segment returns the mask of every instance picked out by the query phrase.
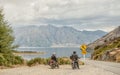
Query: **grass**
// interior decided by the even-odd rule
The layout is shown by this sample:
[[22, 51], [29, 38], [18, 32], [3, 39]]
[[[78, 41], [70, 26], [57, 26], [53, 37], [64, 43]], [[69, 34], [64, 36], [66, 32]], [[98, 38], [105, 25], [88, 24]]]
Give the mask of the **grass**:
[[15, 65], [20, 64], [20, 65], [24, 63], [24, 61], [20, 56], [16, 56], [12, 54], [0, 54], [0, 66], [12, 67], [10, 66]]
[[[29, 60], [27, 63], [28, 66], [33, 66], [41, 64], [47, 65], [50, 60], [50, 58], [45, 58], [47, 59], [43, 58], [36, 58]], [[69, 58], [63, 57], [62, 58], [58, 58], [58, 61], [59, 65], [70, 65], [71, 64], [71, 60]], [[83, 63], [81, 60], [80, 65], [84, 65], [84, 61]]]
[[27, 63], [28, 66], [33, 66], [39, 64], [48, 64], [48, 62], [50, 59], [51, 58], [46, 59], [42, 58], [36, 58], [29, 60]]

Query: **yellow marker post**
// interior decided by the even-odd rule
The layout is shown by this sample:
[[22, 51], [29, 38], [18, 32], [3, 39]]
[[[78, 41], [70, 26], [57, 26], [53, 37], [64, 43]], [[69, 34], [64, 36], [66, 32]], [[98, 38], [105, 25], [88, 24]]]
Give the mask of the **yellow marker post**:
[[84, 44], [83, 43], [80, 47], [80, 49], [83, 51], [81, 51], [84, 59], [85, 61], [85, 56], [87, 53], [86, 48], [87, 50], [87, 46]]

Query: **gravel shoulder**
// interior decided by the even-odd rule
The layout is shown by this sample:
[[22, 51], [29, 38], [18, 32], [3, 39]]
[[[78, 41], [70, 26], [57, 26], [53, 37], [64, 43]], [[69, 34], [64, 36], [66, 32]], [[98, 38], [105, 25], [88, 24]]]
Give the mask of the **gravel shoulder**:
[[[118, 75], [118, 74], [100, 67], [95, 65], [95, 62], [97, 65], [97, 62], [95, 61], [88, 60], [84, 62], [86, 63], [86, 64], [82, 66], [80, 66], [80, 69], [73, 70], [71, 69], [71, 65], [61, 65], [59, 69], [50, 69], [50, 66], [46, 65], [41, 65], [30, 67], [26, 66], [22, 66], [17, 68], [5, 69], [1, 69], [0, 71], [0, 75]], [[117, 69], [120, 71], [120, 70], [118, 67]]]

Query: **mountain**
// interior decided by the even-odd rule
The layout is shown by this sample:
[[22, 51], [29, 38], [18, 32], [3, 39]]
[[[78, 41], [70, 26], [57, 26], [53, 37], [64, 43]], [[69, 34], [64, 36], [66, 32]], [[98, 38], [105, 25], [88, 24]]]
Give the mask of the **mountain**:
[[101, 38], [97, 40], [92, 43], [88, 44], [88, 47], [92, 49], [93, 49], [97, 46], [104, 44], [108, 41], [114, 40], [116, 38], [120, 37], [120, 26], [118, 27], [112, 31]]
[[54, 46], [52, 47], [57, 46], [78, 46], [83, 43], [86, 43], [87, 44], [94, 41], [95, 40], [101, 37], [107, 33], [99, 30], [97, 31], [79, 31], [71, 27], [56, 27], [51, 25], [47, 25], [45, 26], [32, 26], [16, 27], [14, 28], [15, 42], [15, 44], [17, 44], [21, 46], [28, 47], [49, 47]]
[[108, 61], [113, 61], [120, 62], [120, 37], [119, 37], [117, 38], [116, 38], [106, 42], [107, 43], [101, 44], [103, 45], [96, 46], [91, 56], [92, 59], [97, 60], [101, 60], [105, 61], [103, 60]]
[[106, 35], [92, 43], [88, 45], [88, 47], [94, 49], [91, 55], [91, 58], [95, 60], [99, 60], [108, 61], [120, 62], [120, 25], [119, 27], [115, 29]]

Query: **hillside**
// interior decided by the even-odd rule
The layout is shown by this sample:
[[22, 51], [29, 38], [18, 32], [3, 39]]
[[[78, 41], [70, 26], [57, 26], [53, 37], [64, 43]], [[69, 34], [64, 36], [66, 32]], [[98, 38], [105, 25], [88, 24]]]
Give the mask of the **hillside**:
[[48, 26], [27, 26], [14, 28], [14, 32], [15, 38], [16, 38], [15, 43], [21, 46], [28, 47], [44, 47], [59, 46], [78, 46], [83, 43], [88, 43], [92, 42], [97, 39], [101, 37], [107, 33], [99, 30], [97, 31], [79, 31], [71, 27], [57, 27], [50, 25], [46, 25]]
[[91, 47], [93, 45], [94, 47], [95, 45], [94, 50], [91, 57], [92, 59], [97, 60], [112, 61], [120, 62], [120, 25], [119, 27], [115, 29], [106, 35], [102, 38], [99, 39], [90, 45]]
[[92, 49], [94, 49], [96, 46], [104, 44], [108, 41], [108, 42], [115, 39], [116, 38], [120, 37], [120, 26], [118, 27], [112, 31], [101, 38], [97, 40], [92, 43], [88, 44], [88, 47]]

